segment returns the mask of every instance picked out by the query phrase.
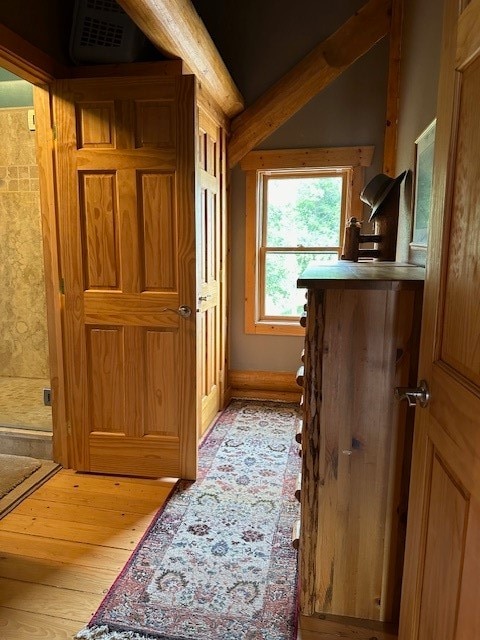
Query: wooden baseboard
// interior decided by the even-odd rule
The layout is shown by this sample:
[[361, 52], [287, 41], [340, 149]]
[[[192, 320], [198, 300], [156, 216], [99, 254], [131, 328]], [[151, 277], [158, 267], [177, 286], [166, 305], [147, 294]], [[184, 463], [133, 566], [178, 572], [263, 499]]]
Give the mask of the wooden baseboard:
[[302, 390], [297, 384], [295, 378], [296, 372], [247, 371], [230, 370], [228, 374], [229, 390], [229, 395], [233, 398], [253, 398], [269, 400], [276, 400], [290, 402], [299, 402], [301, 397]]
[[329, 616], [321, 617], [300, 615], [299, 620], [299, 629], [298, 640], [332, 640], [337, 639], [366, 640], [397, 640], [397, 631], [396, 626], [367, 620], [363, 620], [350, 618], [344, 618], [337, 616]]

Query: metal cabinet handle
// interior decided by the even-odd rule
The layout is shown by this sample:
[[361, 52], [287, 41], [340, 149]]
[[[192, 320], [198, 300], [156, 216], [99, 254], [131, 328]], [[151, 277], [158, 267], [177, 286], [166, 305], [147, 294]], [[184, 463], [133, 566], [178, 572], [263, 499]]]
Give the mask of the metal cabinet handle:
[[418, 388], [398, 387], [395, 390], [395, 399], [402, 400], [406, 399], [410, 407], [418, 405], [422, 408], [424, 408], [428, 405], [430, 398], [430, 394], [426, 380], [420, 380]]
[[182, 305], [177, 308], [179, 309], [168, 308], [164, 308], [159, 311], [163, 312], [170, 311], [175, 313], [181, 317], [183, 318], [187, 318], [191, 316], [192, 312], [191, 308], [186, 305]]

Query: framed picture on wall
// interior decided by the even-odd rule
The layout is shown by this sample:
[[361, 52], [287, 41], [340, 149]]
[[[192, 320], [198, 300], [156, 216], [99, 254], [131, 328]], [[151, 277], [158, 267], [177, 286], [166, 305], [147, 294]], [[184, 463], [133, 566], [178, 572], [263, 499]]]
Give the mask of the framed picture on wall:
[[413, 205], [413, 218], [411, 248], [414, 249], [422, 248], [426, 251], [428, 236], [428, 230], [432, 201], [432, 186], [435, 134], [436, 120], [433, 120], [427, 128], [420, 135], [415, 142], [415, 161], [414, 182]]

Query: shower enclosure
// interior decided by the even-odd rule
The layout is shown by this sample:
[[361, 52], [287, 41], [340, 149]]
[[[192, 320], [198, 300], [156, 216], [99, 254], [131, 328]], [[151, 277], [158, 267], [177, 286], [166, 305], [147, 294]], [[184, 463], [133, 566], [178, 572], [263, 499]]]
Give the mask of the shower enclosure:
[[[0, 70], [0, 325], [0, 452], [9, 453], [8, 440], [20, 434], [20, 440], [27, 441], [27, 433], [51, 434], [52, 428], [51, 408], [44, 405], [44, 390], [49, 388], [48, 346], [42, 240], [38, 176], [33, 125], [33, 101], [31, 85], [6, 71]], [[30, 451], [23, 451], [26, 456]]]

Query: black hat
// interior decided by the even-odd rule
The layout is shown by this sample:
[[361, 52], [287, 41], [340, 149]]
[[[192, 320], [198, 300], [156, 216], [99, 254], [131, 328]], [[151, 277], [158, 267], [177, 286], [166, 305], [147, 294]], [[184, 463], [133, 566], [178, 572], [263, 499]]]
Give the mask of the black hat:
[[379, 208], [395, 185], [399, 185], [406, 175], [407, 171], [403, 171], [397, 178], [392, 178], [385, 174], [379, 174], [376, 176], [365, 186], [360, 195], [360, 199], [365, 203], [370, 206], [372, 210], [370, 215], [369, 222], [373, 219], [378, 212]]

